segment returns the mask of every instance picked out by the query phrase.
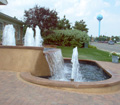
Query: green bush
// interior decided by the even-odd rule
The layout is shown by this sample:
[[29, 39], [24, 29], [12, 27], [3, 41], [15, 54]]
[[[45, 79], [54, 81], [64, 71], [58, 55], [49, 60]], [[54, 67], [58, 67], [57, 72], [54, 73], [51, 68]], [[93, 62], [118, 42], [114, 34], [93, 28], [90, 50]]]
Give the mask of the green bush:
[[48, 36], [52, 34], [54, 34], [56, 33], [52, 31], [54, 30], [46, 30], [48, 31], [41, 32], [42, 36], [44, 37]]
[[75, 36], [75, 37], [80, 39], [81, 41], [85, 42], [89, 42], [89, 37], [87, 33], [85, 32], [80, 31], [80, 30], [75, 29], [73, 30], [54, 30], [55, 33], [59, 35], [62, 34], [69, 36]]
[[93, 48], [97, 49], [96, 46], [90, 45], [88, 45], [88, 48]]
[[77, 30], [56, 30], [52, 31], [55, 32], [46, 36], [44, 36], [44, 44], [52, 44], [60, 46], [71, 46], [75, 47], [75, 46], [79, 47], [83, 47], [84, 42], [85, 43], [88, 43], [89, 41], [89, 37], [86, 32], [84, 32]]

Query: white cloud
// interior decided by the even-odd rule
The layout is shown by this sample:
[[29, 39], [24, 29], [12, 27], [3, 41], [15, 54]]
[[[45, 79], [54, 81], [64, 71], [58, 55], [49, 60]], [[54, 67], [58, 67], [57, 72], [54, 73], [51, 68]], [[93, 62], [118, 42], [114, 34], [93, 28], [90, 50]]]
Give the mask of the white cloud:
[[120, 0], [116, 0], [115, 5], [116, 7], [120, 6]]
[[104, 2], [104, 6], [106, 7], [110, 7], [110, 3], [106, 2]]
[[64, 13], [65, 14], [66, 14], [70, 15], [74, 13], [74, 9], [73, 8], [69, 8], [65, 10]]

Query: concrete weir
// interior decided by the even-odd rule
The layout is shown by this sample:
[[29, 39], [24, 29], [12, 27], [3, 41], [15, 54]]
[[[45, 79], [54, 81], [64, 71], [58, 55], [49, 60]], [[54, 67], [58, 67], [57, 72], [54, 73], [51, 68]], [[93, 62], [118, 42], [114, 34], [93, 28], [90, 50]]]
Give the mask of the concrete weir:
[[19, 72], [30, 72], [32, 75], [37, 76], [50, 76], [50, 72], [48, 64], [43, 53], [43, 49], [45, 48], [41, 47], [32, 47], [16, 46], [0, 46], [0, 59], [1, 61], [0, 66], [0, 70], [12, 71]]

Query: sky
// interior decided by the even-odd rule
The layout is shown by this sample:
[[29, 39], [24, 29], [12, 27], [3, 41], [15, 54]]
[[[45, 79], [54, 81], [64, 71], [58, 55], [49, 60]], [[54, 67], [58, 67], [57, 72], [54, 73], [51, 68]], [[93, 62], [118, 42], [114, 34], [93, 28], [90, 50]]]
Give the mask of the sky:
[[20, 20], [24, 20], [24, 11], [34, 7], [36, 5], [43, 7], [48, 8], [51, 10], [56, 10], [57, 14], [58, 12], [58, 17], [63, 18], [64, 14], [69, 21], [70, 21], [71, 25], [74, 25], [75, 21], [79, 21], [83, 19], [89, 29], [88, 35], [91, 36], [91, 35], [95, 37], [98, 36], [98, 21], [96, 17], [100, 14], [104, 17], [103, 18], [101, 22], [101, 29], [100, 33], [101, 35], [114, 36], [120, 36], [120, 0], [7, 0], [8, 2], [8, 4], [4, 6], [2, 5], [0, 5], [0, 12], [1, 12], [13, 17], [15, 16], [16, 17]]

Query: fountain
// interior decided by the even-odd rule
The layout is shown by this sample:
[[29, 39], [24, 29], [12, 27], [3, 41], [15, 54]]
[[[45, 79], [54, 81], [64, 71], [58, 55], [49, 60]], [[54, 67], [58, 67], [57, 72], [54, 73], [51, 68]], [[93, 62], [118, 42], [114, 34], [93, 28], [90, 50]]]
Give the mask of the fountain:
[[[62, 54], [60, 49], [56, 51], [53, 53], [53, 51], [45, 54], [46, 56], [47, 61], [49, 65], [51, 73], [51, 75], [50, 79], [53, 80], [68, 81], [70, 81], [71, 78], [71, 81], [77, 81], [81, 82], [83, 81], [81, 73], [79, 70], [79, 67], [80, 65], [78, 61], [78, 54], [77, 47], [73, 49], [73, 53], [71, 63], [72, 61], [72, 72], [70, 72], [71, 67], [70, 66], [70, 65], [65, 64], [63, 59]], [[71, 73], [71, 77], [70, 75]]]
[[[35, 59], [41, 58], [39, 62], [42, 62], [37, 64], [35, 63], [32, 65], [35, 67], [33, 67], [35, 71], [30, 70], [32, 74], [38, 76], [52, 76], [48, 79], [52, 80], [67, 81], [73, 81], [78, 82], [89, 81], [89, 79], [84, 79], [86, 78], [83, 74], [86, 74], [90, 72], [86, 70], [87, 72], [84, 73], [84, 70], [82, 70], [84, 66], [85, 67], [86, 67], [85, 64], [82, 68], [82, 64], [80, 62], [79, 64], [78, 55], [77, 47], [73, 49], [72, 59], [70, 63], [70, 59], [69, 62], [63, 59], [62, 54], [60, 49], [55, 49], [39, 47], [43, 45], [42, 44], [43, 40], [40, 34], [40, 30], [38, 26], [36, 26], [35, 31], [36, 29], [36, 33], [35, 40], [33, 36], [33, 32], [32, 28], [27, 28], [26, 33], [24, 39], [24, 46], [35, 46], [33, 47], [17, 47], [16, 45], [15, 49], [20, 49], [18, 48], [25, 49], [29, 49], [29, 51], [33, 49], [38, 49], [42, 51], [36, 52], [32, 55], [37, 54]], [[8, 43], [6, 44], [6, 43], [8, 40], [6, 36], [7, 36], [8, 32], [9, 30], [9, 34], [8, 36], [11, 35], [13, 40], [16, 37], [13, 37], [15, 31], [12, 25], [7, 25], [5, 28], [3, 39], [7, 39], [7, 41], [3, 40], [3, 44], [5, 45], [8, 45]], [[39, 67], [43, 67], [43, 68], [41, 71], [37, 68]], [[40, 64], [43, 64], [45, 63], [46, 67], [44, 67], [45, 66]], [[21, 53], [24, 50], [20, 51], [19, 51], [21, 55]], [[25, 56], [28, 55], [26, 51]], [[32, 52], [30, 52], [29, 54], [30, 56]], [[90, 79], [94, 81], [94, 78]], [[44, 54], [46, 56], [43, 56], [43, 52]], [[21, 64], [19, 64], [17, 65], [21, 66]], [[18, 55], [17, 51], [16, 54]], [[34, 62], [38, 62], [39, 61], [36, 61]], [[12, 53], [10, 54], [15, 54], [13, 53]], [[31, 65], [28, 66], [31, 67]], [[43, 73], [40, 72], [43, 71]], [[100, 74], [102, 74], [101, 71]], [[23, 53], [22, 55], [24, 56]], [[45, 60], [46, 57], [46, 62]], [[43, 61], [44, 58], [44, 63]], [[43, 50], [44, 48], [44, 52]], [[13, 51], [12, 49], [11, 51]], [[14, 56], [16, 57], [18, 56]], [[12, 57], [11, 59], [13, 59]], [[19, 58], [15, 58], [17, 59]], [[18, 63], [20, 63], [19, 61]], [[98, 75], [97, 77], [99, 77]], [[38, 47], [35, 47], [36, 46]], [[45, 53], [46, 52], [48, 53]], [[93, 68], [92, 69], [93, 71]], [[45, 69], [47, 70], [44, 70]]]
[[[116, 75], [114, 76], [106, 70], [102, 68], [95, 61], [83, 60], [78, 60], [78, 56], [77, 47], [73, 49], [72, 61], [70, 58], [63, 59], [62, 54], [60, 49], [48, 49], [45, 51], [43, 47], [26, 47], [29, 46], [41, 46], [40, 42], [43, 42], [37, 39], [42, 36], [37, 35], [41, 32], [40, 31], [36, 26], [36, 37], [34, 42], [33, 31], [31, 28], [27, 28], [26, 35], [25, 33], [24, 47], [22, 46], [13, 46], [15, 47], [9, 46], [0, 46], [0, 58], [2, 61], [0, 64], [0, 69], [3, 70], [11, 70], [16, 72], [20, 72], [20, 77], [21, 77], [25, 80], [36, 84], [63, 89], [67, 90], [66, 89], [74, 91], [91, 92], [97, 92], [101, 93], [101, 89], [103, 92], [108, 90], [108, 92], [112, 90], [119, 90], [118, 88], [120, 87], [114, 89], [114, 81], [113, 82], [109, 81], [110, 79], [108, 78], [113, 78], [113, 80], [116, 80], [115, 82], [115, 86], [117, 87], [118, 85], [119, 80], [117, 80]], [[10, 37], [12, 36], [14, 32], [14, 28], [10, 28], [6, 26], [6, 31], [4, 31], [5, 37], [4, 35], [3, 38], [3, 45], [6, 45], [4, 39], [7, 35], [9, 30]], [[74, 82], [71, 82], [71, 78], [73, 80], [74, 78]], [[105, 82], [102, 80], [106, 80]]]
[[[43, 53], [44, 48], [42, 47], [32, 47], [35, 46], [35, 43], [33, 35], [33, 30], [31, 28], [27, 28], [26, 33], [24, 39], [24, 46], [15, 46], [15, 28], [14, 30], [13, 25], [6, 25], [3, 34], [3, 40], [2, 45], [6, 45], [4, 46], [0, 46], [0, 59], [3, 61], [0, 64], [0, 69], [7, 70], [11, 70], [20, 72], [23, 71], [30, 71], [31, 73], [32, 74], [36, 76], [49, 76], [50, 74], [50, 72], [48, 64]], [[36, 29], [37, 34], [38, 33], [38, 29]], [[38, 38], [38, 34], [36, 37]]]
[[95, 64], [86, 64], [86, 62], [82, 62], [80, 63], [78, 59], [78, 53], [77, 48], [76, 46], [73, 50], [72, 59], [70, 63], [70, 59], [68, 60], [64, 60], [62, 56], [61, 50], [59, 49], [49, 49], [46, 51], [44, 51], [46, 59], [48, 63], [50, 69], [51, 75], [50, 80], [66, 81], [83, 82], [96, 81], [103, 80], [108, 78], [110, 77], [106, 75], [103, 71], [104, 70], [102, 70], [96, 66], [93, 65]]
[[33, 33], [33, 32], [32, 28], [27, 28], [24, 39], [24, 46], [35, 46], [34, 38]]
[[40, 47], [42, 47], [43, 40], [41, 36], [41, 31], [37, 25], [35, 29], [36, 31], [35, 42], [35, 46]]
[[15, 30], [13, 26], [14, 25], [6, 25], [3, 31], [3, 35], [2, 40], [3, 38], [2, 43], [2, 45], [11, 46], [16, 46], [15, 37]]

